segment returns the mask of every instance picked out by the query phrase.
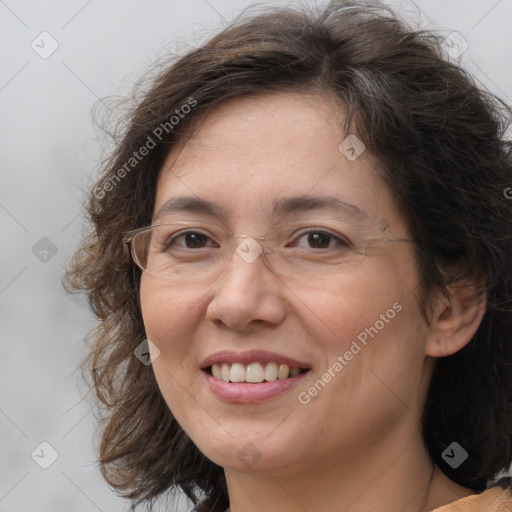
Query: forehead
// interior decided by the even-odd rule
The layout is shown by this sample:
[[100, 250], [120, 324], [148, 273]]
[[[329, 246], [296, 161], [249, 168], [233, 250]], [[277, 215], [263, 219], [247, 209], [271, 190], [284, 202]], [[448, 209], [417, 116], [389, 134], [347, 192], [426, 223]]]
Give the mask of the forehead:
[[378, 163], [367, 150], [351, 162], [339, 148], [348, 135], [343, 132], [344, 116], [343, 107], [324, 94], [277, 93], [233, 99], [220, 105], [206, 117], [191, 138], [173, 148], [166, 159], [158, 180], [155, 212], [172, 198], [194, 195], [201, 199], [216, 203], [231, 216], [253, 216], [259, 213], [268, 214], [273, 205], [287, 197], [310, 196], [329, 196], [354, 205], [368, 213], [370, 217], [400, 220], [389, 191], [376, 171]]
[[194, 165], [204, 161], [211, 165], [218, 159], [224, 168], [230, 159], [229, 170], [242, 168], [237, 163], [243, 164], [244, 168], [258, 168], [260, 163], [266, 166], [271, 165], [274, 170], [284, 170], [283, 165], [296, 165], [305, 160], [318, 163], [332, 161], [331, 149], [333, 144], [337, 147], [340, 141], [343, 116], [340, 107], [327, 97], [319, 94], [280, 93], [231, 99], [222, 103], [201, 120], [200, 127], [191, 138], [173, 148], [168, 156], [164, 169], [172, 166], [175, 173], [179, 175], [183, 169], [187, 172]]

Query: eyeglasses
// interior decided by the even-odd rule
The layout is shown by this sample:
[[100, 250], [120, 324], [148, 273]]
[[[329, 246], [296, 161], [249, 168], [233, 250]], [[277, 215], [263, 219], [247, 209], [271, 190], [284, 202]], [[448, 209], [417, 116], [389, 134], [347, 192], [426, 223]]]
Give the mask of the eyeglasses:
[[[240, 258], [250, 266], [261, 260], [275, 272], [284, 276], [293, 276], [308, 280], [358, 270], [366, 258], [378, 256], [384, 250], [383, 246], [391, 242], [415, 242], [409, 239], [372, 236], [361, 226], [328, 220], [329, 228], [312, 226], [310, 222], [288, 222], [274, 226], [265, 236], [238, 235], [226, 232], [224, 225], [203, 223], [198, 224], [182, 221], [154, 225], [130, 231], [124, 235], [124, 242], [129, 246], [133, 260], [142, 270], [152, 275], [181, 280], [217, 278], [229, 267], [233, 257]], [[374, 234], [378, 234], [378, 228], [374, 226]]]

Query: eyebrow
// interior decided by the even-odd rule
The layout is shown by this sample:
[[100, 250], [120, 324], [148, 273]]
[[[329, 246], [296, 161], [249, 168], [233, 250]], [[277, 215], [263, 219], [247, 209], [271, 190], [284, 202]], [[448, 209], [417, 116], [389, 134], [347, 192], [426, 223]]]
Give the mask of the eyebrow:
[[[285, 216], [311, 210], [325, 210], [332, 209], [343, 212], [357, 218], [368, 218], [368, 214], [361, 208], [355, 205], [332, 196], [320, 196], [303, 195], [278, 199], [274, 201], [272, 211], [274, 216]], [[229, 216], [228, 211], [219, 205], [209, 201], [192, 196], [182, 196], [169, 199], [159, 209], [154, 218], [154, 222], [168, 213], [179, 212], [185, 212], [196, 213], [219, 218], [224, 219]]]
[[279, 216], [285, 216], [310, 210], [323, 210], [332, 209], [344, 212], [358, 218], [368, 218], [368, 215], [362, 208], [333, 196], [317, 196], [304, 195], [279, 199], [273, 203], [273, 213]]
[[183, 196], [179, 197], [171, 198], [162, 205], [154, 217], [154, 222], [168, 213], [181, 212], [199, 213], [214, 217], [224, 218], [228, 216], [225, 209], [215, 203], [192, 196]]

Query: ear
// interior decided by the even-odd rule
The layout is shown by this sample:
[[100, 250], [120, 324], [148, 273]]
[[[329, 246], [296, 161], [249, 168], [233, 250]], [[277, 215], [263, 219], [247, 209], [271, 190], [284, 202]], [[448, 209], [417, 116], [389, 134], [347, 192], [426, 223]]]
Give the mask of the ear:
[[480, 283], [457, 283], [448, 288], [449, 298], [440, 293], [436, 296], [433, 306], [434, 313], [431, 318], [430, 333], [425, 349], [427, 355], [434, 357], [443, 357], [454, 354], [468, 344], [478, 330], [486, 310], [486, 295], [484, 286]]

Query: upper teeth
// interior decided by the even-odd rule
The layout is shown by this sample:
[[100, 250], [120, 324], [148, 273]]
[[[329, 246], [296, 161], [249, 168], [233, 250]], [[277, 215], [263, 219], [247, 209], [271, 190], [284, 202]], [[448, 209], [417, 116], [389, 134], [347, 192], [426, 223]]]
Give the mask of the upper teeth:
[[221, 379], [226, 382], [241, 382], [260, 383], [266, 381], [273, 381], [277, 379], [285, 379], [289, 377], [294, 377], [300, 373], [300, 369], [295, 367], [290, 368], [288, 365], [284, 364], [279, 365], [274, 362], [264, 363], [255, 362], [246, 365], [239, 363], [230, 364], [226, 363], [212, 365], [212, 375], [216, 378]]

